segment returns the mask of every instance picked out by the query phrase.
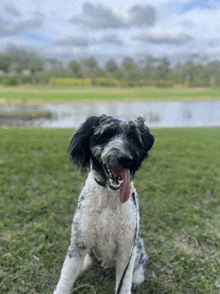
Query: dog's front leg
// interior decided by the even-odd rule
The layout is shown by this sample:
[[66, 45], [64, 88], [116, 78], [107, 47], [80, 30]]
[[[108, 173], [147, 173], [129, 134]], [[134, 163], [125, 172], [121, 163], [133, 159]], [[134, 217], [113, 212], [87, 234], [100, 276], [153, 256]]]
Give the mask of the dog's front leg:
[[83, 265], [84, 260], [86, 253], [86, 251], [75, 244], [73, 246], [72, 243], [69, 247], [64, 263], [62, 268], [61, 273], [60, 279], [55, 290], [54, 289], [54, 294], [69, 294], [76, 279], [80, 273]]
[[[121, 252], [121, 254], [118, 254], [116, 264], [116, 292], [117, 294], [118, 288], [121, 287], [120, 290], [118, 293], [123, 294], [131, 294], [132, 280], [132, 278], [134, 266], [136, 255], [136, 247], [134, 247], [131, 258], [130, 257], [129, 255], [125, 254], [125, 252]], [[123, 275], [125, 271], [126, 269], [126, 273], [125, 274], [122, 283], [121, 280]], [[121, 283], [121, 286], [120, 285], [120, 281]], [[129, 260], [129, 258], [130, 259], [130, 263]], [[129, 262], [129, 266], [128, 263], [128, 261]], [[126, 266], [127, 267], [127, 271], [126, 268]]]

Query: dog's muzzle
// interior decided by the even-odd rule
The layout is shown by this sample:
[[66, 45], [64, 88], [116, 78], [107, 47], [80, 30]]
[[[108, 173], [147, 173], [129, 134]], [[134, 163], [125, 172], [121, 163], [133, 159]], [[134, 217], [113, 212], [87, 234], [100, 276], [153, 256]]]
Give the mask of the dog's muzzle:
[[125, 169], [117, 166], [103, 165], [104, 166], [104, 170], [107, 177], [108, 183], [108, 185], [111, 189], [116, 190], [120, 189], [120, 202], [123, 203], [124, 203], [129, 199], [130, 195], [130, 171], [129, 169]]

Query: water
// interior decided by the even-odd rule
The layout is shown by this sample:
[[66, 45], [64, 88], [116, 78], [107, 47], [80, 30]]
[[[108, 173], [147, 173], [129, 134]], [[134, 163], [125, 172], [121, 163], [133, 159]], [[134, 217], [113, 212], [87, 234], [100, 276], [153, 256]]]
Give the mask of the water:
[[152, 128], [153, 127], [203, 127], [220, 126], [220, 101], [185, 102], [163, 102], [154, 101], [150, 102], [120, 103], [109, 103], [79, 104], [45, 105], [45, 109], [56, 113], [56, 118], [52, 121], [45, 121], [41, 127], [62, 128], [75, 128], [85, 121], [87, 117], [94, 115], [98, 116], [102, 114], [106, 114], [111, 116], [124, 117], [129, 118], [133, 120], [140, 116], [144, 117], [147, 125]]
[[[67, 104], [69, 103], [61, 104], [45, 104], [38, 106], [33, 106], [35, 110], [52, 111], [52, 119], [41, 119], [25, 122], [24, 126], [36, 126], [46, 128], [77, 128], [80, 124], [84, 122], [86, 118], [93, 115], [97, 116], [104, 114], [113, 116], [129, 118], [133, 120], [140, 116], [144, 117], [147, 125], [151, 128], [158, 127], [158, 128], [169, 127], [211, 127], [220, 126], [220, 101], [211, 101], [189, 102], [180, 101], [166, 102], [152, 101], [150, 102], [114, 103], [85, 103]], [[15, 112], [18, 111], [18, 106], [1, 106], [0, 112], [5, 111]], [[18, 126], [22, 126], [22, 121], [20, 120], [17, 124]], [[14, 120], [13, 126], [16, 125], [16, 120]], [[1, 126], [7, 126], [7, 124], [5, 125], [1, 123]], [[20, 112], [22, 106], [20, 106]]]

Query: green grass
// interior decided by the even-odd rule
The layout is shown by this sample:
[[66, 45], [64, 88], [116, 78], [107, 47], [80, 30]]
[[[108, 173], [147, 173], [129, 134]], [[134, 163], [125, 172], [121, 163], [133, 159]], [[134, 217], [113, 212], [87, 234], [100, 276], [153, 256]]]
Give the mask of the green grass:
[[[151, 294], [207, 293], [216, 294], [220, 292], [220, 158], [219, 154], [220, 146], [220, 131], [217, 127], [211, 129], [157, 129], [151, 130], [157, 140], [148, 158], [143, 164], [141, 169], [136, 173], [135, 184], [139, 194], [141, 218], [141, 225], [147, 253], [150, 257], [149, 267], [146, 280], [138, 293]], [[0, 272], [0, 293], [51, 293], [57, 282], [70, 239], [71, 224], [78, 197], [87, 175], [83, 175], [67, 160], [67, 147], [72, 134], [72, 130], [28, 129], [0, 129], [0, 170], [1, 176], [0, 195], [0, 229], [1, 233], [0, 240], [1, 261]], [[77, 280], [75, 287], [86, 284], [91, 286], [83, 287], [72, 293], [94, 293], [92, 287], [99, 293], [113, 294], [114, 290], [114, 270], [104, 271], [94, 264], [94, 267]]]
[[[210, 89], [200, 88], [196, 89], [180, 88], [163, 89], [153, 88], [111, 88], [89, 87], [37, 87], [20, 87], [0, 88], [0, 99], [6, 99], [10, 104], [10, 100], [19, 100], [21, 103], [30, 100], [36, 100], [44, 102], [48, 102], [57, 101], [62, 102], [81, 101], [104, 101], [108, 102], [121, 101], [144, 100], [144, 101], [151, 100], [193, 100], [216, 99], [220, 99], [220, 89], [218, 88]], [[15, 101], [11, 101], [13, 104]]]

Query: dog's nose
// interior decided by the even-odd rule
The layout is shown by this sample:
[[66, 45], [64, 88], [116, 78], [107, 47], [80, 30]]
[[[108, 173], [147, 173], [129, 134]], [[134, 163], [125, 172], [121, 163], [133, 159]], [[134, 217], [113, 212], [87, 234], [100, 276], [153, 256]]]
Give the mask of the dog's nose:
[[117, 156], [118, 161], [121, 166], [125, 168], [129, 168], [131, 163], [132, 163], [133, 158], [132, 157], [129, 153], [119, 153]]

